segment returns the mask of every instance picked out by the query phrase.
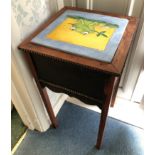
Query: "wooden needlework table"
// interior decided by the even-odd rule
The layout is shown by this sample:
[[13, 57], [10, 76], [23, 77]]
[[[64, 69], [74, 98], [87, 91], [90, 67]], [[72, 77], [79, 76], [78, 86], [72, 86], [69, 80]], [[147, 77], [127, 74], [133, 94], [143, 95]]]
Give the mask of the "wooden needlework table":
[[[40, 27], [29, 37], [19, 45], [19, 49], [25, 52], [26, 60], [30, 67], [34, 77], [48, 113], [52, 123], [54, 127], [57, 127], [57, 122], [45, 88], [45, 86], [56, 92], [66, 93], [71, 96], [75, 97], [79, 99], [87, 104], [97, 105], [101, 109], [102, 109], [96, 146], [99, 149], [101, 146], [103, 134], [104, 130], [109, 107], [109, 105], [113, 106], [115, 101], [117, 91], [119, 84], [120, 79], [125, 63], [131, 43], [134, 37], [135, 32], [137, 27], [137, 19], [133, 17], [126, 16], [122, 16], [118, 15], [89, 10], [70, 7], [65, 7], [53, 16], [45, 23]], [[93, 57], [89, 57], [89, 49], [92, 50], [91, 48], [86, 48], [88, 56], [86, 55], [80, 55], [82, 52], [82, 50], [77, 50], [78, 54], [66, 51], [70, 45], [74, 52], [76, 52], [76, 48], [85, 48], [77, 45], [73, 46], [68, 43], [64, 46], [58, 46], [58, 48], [48, 46], [39, 44], [32, 41], [33, 37], [34, 38], [44, 30], [52, 23], [62, 15], [67, 10], [86, 13], [89, 14], [93, 13], [98, 14], [95, 16], [101, 15], [119, 18], [120, 19], [127, 19], [128, 22], [125, 28], [121, 39], [117, 46], [117, 48], [110, 61], [105, 59], [105, 61], [100, 60], [99, 61], [100, 57], [94, 59]], [[85, 33], [87, 27], [85, 25], [83, 33], [81, 30], [77, 30], [76, 35], [81, 35], [86, 36], [89, 32], [92, 33], [92, 32], [96, 33], [97, 39], [102, 39], [98, 37], [106, 38], [105, 31], [103, 31], [100, 33], [93, 29]], [[79, 28], [74, 22], [74, 27], [71, 27], [72, 31], [71, 33], [75, 33], [75, 28]], [[84, 19], [80, 17], [80, 19], [76, 19], [76, 21], [79, 20], [83, 21]], [[90, 19], [85, 21], [91, 23]], [[106, 23], [100, 23], [104, 25]], [[64, 47], [64, 52], [62, 47]], [[103, 54], [103, 59], [105, 58]]]

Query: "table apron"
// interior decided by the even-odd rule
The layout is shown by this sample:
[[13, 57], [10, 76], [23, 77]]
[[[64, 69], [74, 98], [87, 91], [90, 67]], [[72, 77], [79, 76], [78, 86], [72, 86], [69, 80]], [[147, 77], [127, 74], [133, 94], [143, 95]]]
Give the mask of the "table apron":
[[86, 103], [89, 104], [93, 104], [97, 105], [101, 108], [105, 97], [104, 88], [107, 82], [111, 75], [98, 71], [92, 69], [86, 68], [83, 66], [60, 60], [49, 57], [38, 55], [40, 54], [36, 54], [30, 53], [31, 57], [37, 73], [38, 78], [43, 87], [47, 86], [53, 90], [53, 91], [65, 93], [69, 95], [80, 99]]

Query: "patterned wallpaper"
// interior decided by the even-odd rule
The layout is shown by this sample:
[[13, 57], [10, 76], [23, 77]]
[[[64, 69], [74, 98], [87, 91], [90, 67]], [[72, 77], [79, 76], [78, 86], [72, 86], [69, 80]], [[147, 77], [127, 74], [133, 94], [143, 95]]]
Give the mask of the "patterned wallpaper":
[[[32, 32], [36, 29], [36, 27], [46, 20], [53, 12], [54, 11], [49, 8], [55, 7], [54, 2], [54, 0], [13, 0], [11, 1], [12, 5], [12, 15], [13, 15], [17, 26], [19, 31], [19, 33], [15, 32], [13, 36], [12, 42], [16, 42], [16, 41], [19, 37], [20, 43], [22, 38], [23, 39]], [[55, 103], [56, 101], [60, 95], [52, 92], [48, 91]], [[12, 31], [16, 31], [15, 27], [16, 26], [12, 24]], [[49, 5], [53, 4], [53, 6], [52, 7]], [[18, 42], [16, 45], [19, 44]]]
[[15, 18], [15, 19], [20, 30], [21, 35], [22, 39], [26, 37], [28, 35], [33, 31], [35, 30], [38, 25], [39, 25], [50, 16], [50, 9], [51, 1], [49, 0], [13, 0], [11, 1], [12, 5], [12, 13]]

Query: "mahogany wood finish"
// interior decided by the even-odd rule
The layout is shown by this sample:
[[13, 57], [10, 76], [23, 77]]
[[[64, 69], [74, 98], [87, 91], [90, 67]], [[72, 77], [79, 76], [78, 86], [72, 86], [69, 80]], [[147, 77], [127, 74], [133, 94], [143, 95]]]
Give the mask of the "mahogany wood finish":
[[37, 73], [36, 72], [32, 61], [29, 53], [25, 53], [25, 57], [27, 61], [32, 73], [36, 83], [41, 96], [44, 103], [46, 109], [48, 113], [50, 119], [54, 128], [56, 128], [58, 126], [56, 118], [54, 114], [53, 109], [51, 104], [47, 93], [45, 88], [42, 88], [40, 83], [38, 79]]
[[107, 80], [107, 84], [104, 88], [105, 93], [106, 97], [104, 105], [102, 108], [102, 110], [100, 118], [100, 122], [98, 134], [96, 146], [97, 149], [100, 149], [102, 141], [103, 135], [103, 134], [105, 127], [106, 119], [108, 114], [109, 104], [111, 100], [112, 96], [113, 89], [115, 80], [115, 77], [113, 76], [111, 76], [110, 79]]
[[[46, 22], [42, 25], [31, 35], [24, 41], [19, 45], [19, 48], [27, 53], [27, 60], [29, 64], [33, 74], [42, 98], [50, 118], [52, 122], [54, 127], [57, 127], [57, 123], [54, 114], [49, 98], [46, 91], [44, 87], [46, 86], [50, 87], [54, 90], [64, 93], [69, 93], [69, 95], [73, 95], [80, 99], [90, 99], [88, 100], [96, 102], [96, 96], [92, 96], [93, 89], [85, 88], [84, 89], [79, 87], [80, 83], [71, 88], [69, 87], [68, 82], [59, 80], [58, 81], [56, 76], [60, 76], [58, 75], [53, 76], [47, 74], [51, 70], [47, 63], [52, 64], [59, 69], [59, 73], [61, 73], [61, 68], [63, 69], [65, 68], [67, 72], [71, 77], [67, 77], [64, 70], [63, 71], [61, 76], [65, 76], [66, 80], [71, 78], [71, 84], [77, 83], [77, 77], [73, 68], [77, 68], [78, 77], [83, 76], [83, 82], [84, 84], [80, 86], [85, 87], [92, 84], [91, 80], [96, 81], [97, 87], [100, 86], [99, 93], [104, 96], [101, 102], [103, 103], [100, 108], [102, 109], [97, 140], [96, 146], [98, 149], [101, 147], [103, 134], [105, 126], [107, 116], [110, 103], [113, 107], [117, 92], [117, 90], [119, 85], [120, 79], [125, 63], [131, 43], [134, 37], [135, 32], [138, 24], [137, 18], [133, 17], [119, 15], [102, 12], [76, 8], [72, 7], [65, 7], [53, 16]], [[62, 51], [31, 43], [32, 38], [34, 37], [44, 29], [67, 9], [72, 10], [81, 11], [113, 16], [115, 17], [124, 18], [128, 19], [129, 21], [123, 36], [111, 63], [103, 62], [89, 58], [76, 55], [70, 53], [66, 53]], [[42, 68], [35, 65], [42, 65], [49, 67], [42, 67], [45, 69], [45, 73], [38, 69]], [[87, 77], [90, 77], [90, 74], [92, 79], [88, 82]], [[56, 74], [57, 72], [53, 69], [52, 71]], [[100, 83], [95, 79], [100, 79]], [[76, 90], [80, 90], [82, 92], [74, 91]], [[50, 62], [47, 58], [51, 58]], [[48, 62], [44, 61], [45, 58]], [[65, 84], [67, 85], [63, 85], [63, 81]], [[40, 55], [42, 57], [40, 60]], [[61, 66], [66, 66], [66, 68]], [[70, 66], [73, 66], [71, 69]], [[40, 61], [38, 64], [38, 60]], [[48, 76], [48, 78], [45, 77]]]
[[[115, 75], [119, 76], [122, 72], [126, 59], [131, 42], [133, 40], [133, 36], [135, 31], [136, 30], [138, 21], [137, 18], [133, 17], [118, 15], [107, 13], [96, 11], [89, 10], [76, 8], [72, 7], [65, 7], [53, 16], [46, 22], [42, 25], [31, 35], [25, 41], [20, 44], [19, 48], [38, 53], [44, 55], [52, 57], [55, 57], [63, 60], [82, 65], [99, 70], [103, 71], [104, 72], [108, 72]], [[129, 20], [128, 26], [127, 27], [125, 31], [121, 41], [119, 45], [116, 53], [111, 63], [107, 63], [96, 60], [93, 59], [80, 56], [79, 56], [54, 49], [45, 47], [40, 45], [34, 44], [30, 42], [33, 37], [34, 37], [45, 28], [59, 16], [66, 10], [69, 10], [67, 9], [79, 11], [90, 12], [99, 14], [108, 15], [121, 18], [125, 18]]]
[[49, 97], [47, 93], [46, 88], [44, 88], [42, 89], [43, 93], [44, 96], [46, 101], [45, 100], [45, 105], [50, 117], [50, 119], [54, 128], [57, 128], [58, 126], [58, 124], [55, 116], [54, 113], [53, 109], [51, 105]]
[[114, 107], [116, 97], [119, 86], [120, 81], [121, 77], [115, 77], [114, 88], [114, 90], [112, 94], [112, 98], [110, 106], [113, 107]]

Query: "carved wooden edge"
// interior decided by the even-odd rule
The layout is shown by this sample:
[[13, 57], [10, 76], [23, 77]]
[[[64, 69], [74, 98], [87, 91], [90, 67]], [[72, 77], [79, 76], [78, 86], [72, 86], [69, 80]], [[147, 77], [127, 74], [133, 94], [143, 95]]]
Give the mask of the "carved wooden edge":
[[46, 88], [42, 88], [38, 79], [38, 78], [37, 74], [33, 65], [33, 63], [29, 54], [30, 53], [26, 53], [25, 56], [27, 62], [30, 68], [34, 78], [40, 94], [44, 103], [46, 109], [50, 119], [54, 128], [57, 128], [58, 126], [58, 125], [53, 109], [51, 104], [47, 93]]
[[[126, 60], [127, 60], [127, 55], [128, 57], [129, 52], [124, 52], [123, 48], [124, 49], [127, 51], [129, 51], [131, 43], [134, 41], [135, 35], [136, 33], [135, 32], [137, 31], [139, 20], [138, 18], [132, 18], [129, 22], [129, 23], [124, 34], [122, 38], [123, 42], [121, 41], [117, 50], [120, 52], [116, 52], [116, 53], [113, 59], [112, 63], [113, 67], [117, 70], [117, 72], [121, 74], [124, 68]], [[134, 33], [133, 31], [134, 29]]]
[[54, 113], [52, 106], [50, 102], [49, 96], [48, 96], [46, 88], [43, 88], [42, 91], [45, 99], [44, 103], [49, 115], [51, 121], [54, 128], [57, 128], [58, 126], [57, 120]]
[[103, 135], [105, 127], [107, 117], [110, 103], [112, 98], [112, 95], [114, 87], [115, 78], [116, 77], [112, 76], [107, 80], [106, 85], [104, 89], [105, 97], [105, 103], [103, 105], [100, 118], [100, 122], [99, 127], [97, 139], [96, 146], [97, 149], [100, 149], [102, 143]]
[[[24, 49], [28, 52], [32, 52], [37, 53], [42, 55], [59, 59], [63, 61], [68, 61], [75, 64], [78, 64], [85, 67], [90, 68], [111, 74], [113, 74], [117, 76], [120, 76], [124, 67], [124, 66], [129, 48], [132, 40], [133, 40], [133, 36], [136, 30], [138, 22], [137, 18], [133, 17], [118, 15], [110, 13], [101, 12], [99, 11], [95, 11], [84, 9], [72, 7], [65, 7], [62, 9], [53, 16], [42, 25], [31, 35], [17, 47], [20, 49]], [[129, 20], [129, 22], [123, 36], [115, 55], [111, 63], [102, 62], [97, 60], [72, 54], [63, 52], [63, 51], [58, 50], [39, 45], [35, 44], [31, 42], [32, 38], [33, 38], [46, 27], [59, 16], [65, 11], [69, 9], [70, 10], [72, 10], [88, 12], [96, 13], [106, 15], [108, 15], [121, 18], [125, 18]]]
[[[75, 64], [80, 66], [83, 67], [94, 70], [107, 73], [109, 74], [113, 74], [117, 76], [120, 74], [118, 73], [117, 73], [116, 69], [112, 64], [108, 63], [99, 62], [99, 61], [87, 58], [80, 56], [67, 53], [59, 51], [46, 47], [46, 48], [42, 46], [31, 43], [26, 44], [26, 43], [18, 46], [18, 48], [25, 51], [25, 52], [29, 52], [41, 55], [47, 57], [53, 58], [58, 60], [61, 61], [66, 62], [70, 62], [71, 64]], [[97, 68], [95, 64], [99, 65], [98, 66]], [[83, 62], [87, 62], [87, 64], [85, 63]], [[43, 50], [44, 52], [44, 53], [42, 52]], [[58, 54], [59, 56], [59, 57], [57, 56]]]
[[63, 90], [67, 92], [81, 96], [86, 98], [95, 102], [97, 102], [101, 104], [102, 104], [102, 101], [98, 99], [92, 97], [84, 94], [78, 91], [67, 88], [53, 83], [45, 81], [41, 79], [39, 79], [39, 83], [40, 82], [46, 85], [51, 85], [53, 87]]

